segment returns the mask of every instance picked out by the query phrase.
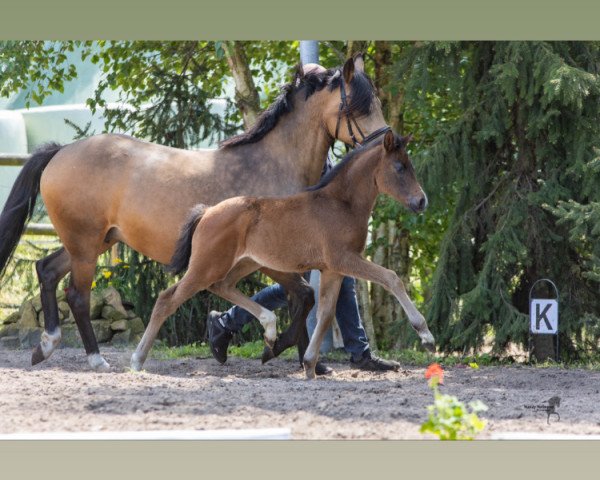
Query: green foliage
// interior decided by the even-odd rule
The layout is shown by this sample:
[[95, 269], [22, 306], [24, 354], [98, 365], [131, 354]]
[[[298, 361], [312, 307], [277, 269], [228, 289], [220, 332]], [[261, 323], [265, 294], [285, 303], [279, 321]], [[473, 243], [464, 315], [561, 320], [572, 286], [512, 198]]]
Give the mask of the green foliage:
[[[600, 61], [599, 42], [332, 42], [320, 43], [321, 62], [326, 68], [341, 64], [349, 54], [361, 50], [367, 55], [366, 69], [374, 80], [390, 122], [397, 122], [400, 131], [415, 135], [409, 151], [431, 204], [425, 215], [415, 216], [387, 198], [378, 199], [373, 217], [372, 232], [385, 225], [383, 237], [374, 236], [369, 256], [382, 249], [386, 266], [401, 273], [419, 307], [425, 309], [427, 319], [443, 351], [468, 353], [480, 348], [491, 331], [494, 357], [499, 357], [510, 342], [525, 344], [527, 337], [528, 290], [538, 277], [554, 278], [561, 292], [561, 342], [565, 359], [586, 358], [597, 350], [600, 337], [600, 299], [597, 294], [600, 277], [600, 144]], [[184, 42], [106, 41], [98, 42], [0, 42], [0, 96], [24, 89], [28, 103], [39, 103], [78, 74], [68, 58], [76, 52], [96, 63], [103, 73], [97, 92], [88, 102], [91, 109], [107, 108], [106, 92], [119, 91], [121, 108], [107, 109], [105, 131], [125, 131], [166, 145], [189, 148], [204, 140], [218, 140], [241, 128], [241, 116], [228, 99], [225, 118], [215, 115], [211, 100], [225, 97], [232, 81], [221, 42], [188, 41]], [[242, 42], [264, 107], [274, 99], [292, 66], [298, 62], [298, 42]], [[146, 321], [158, 292], [173, 282], [158, 265], [125, 248], [119, 253], [125, 264], [110, 268], [125, 298], [136, 304]], [[202, 321], [210, 309], [225, 309], [228, 304], [202, 294], [177, 312], [164, 330], [170, 344], [197, 341], [205, 335]], [[375, 325], [380, 349], [415, 347], [418, 342], [394, 301], [393, 309], [382, 309]], [[239, 335], [242, 340], [260, 338], [260, 327], [253, 325]], [[242, 286], [249, 294], [266, 283], [266, 279], [257, 277]], [[78, 137], [98, 132], [76, 127]]]
[[437, 436], [441, 440], [473, 440], [485, 427], [486, 421], [479, 418], [478, 413], [488, 409], [484, 403], [478, 400], [470, 402], [467, 406], [456, 397], [445, 394], [441, 394], [437, 385], [437, 377], [434, 377], [430, 383], [434, 396], [434, 404], [427, 407], [428, 413], [428, 420], [422, 424], [420, 430], [421, 433], [430, 433]]
[[26, 106], [30, 107], [32, 99], [36, 104], [41, 105], [45, 97], [54, 91], [63, 92], [65, 83], [75, 78], [77, 74], [75, 67], [67, 64], [67, 53], [73, 52], [80, 42], [21, 41], [6, 41], [0, 43], [0, 96], [5, 97], [18, 91], [24, 91], [26, 95]]
[[[528, 292], [533, 282], [542, 277], [554, 278], [561, 291], [561, 340], [564, 355], [571, 358], [598, 343], [598, 323], [594, 316], [599, 308], [595, 278], [598, 258], [590, 244], [569, 229], [576, 207], [571, 203], [569, 218], [563, 202], [573, 201], [587, 206], [598, 192], [590, 186], [598, 180], [594, 162], [600, 130], [599, 109], [598, 44], [586, 42], [460, 42], [441, 48], [439, 44], [427, 43], [415, 47], [396, 73], [407, 79], [406, 96], [428, 119], [428, 98], [450, 99], [454, 109], [442, 122], [432, 125], [418, 160], [432, 207], [444, 202], [448, 208], [448, 227], [441, 242], [427, 307], [427, 318], [442, 348], [465, 351], [482, 346], [485, 331], [491, 327], [494, 333], [494, 351], [501, 352], [509, 342], [525, 344], [527, 336]], [[555, 216], [562, 213], [563, 222], [557, 222]]]

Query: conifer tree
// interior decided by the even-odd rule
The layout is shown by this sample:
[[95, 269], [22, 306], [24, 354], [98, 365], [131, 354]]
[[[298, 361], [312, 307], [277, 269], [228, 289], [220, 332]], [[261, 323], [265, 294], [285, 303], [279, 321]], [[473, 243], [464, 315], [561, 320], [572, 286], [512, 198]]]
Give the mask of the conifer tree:
[[481, 346], [487, 333], [493, 333], [493, 348], [500, 352], [511, 342], [525, 343], [528, 329], [528, 293], [533, 282], [542, 277], [552, 278], [560, 289], [560, 326], [563, 354], [570, 356], [598, 346], [600, 301], [598, 294], [599, 269], [597, 239], [600, 233], [600, 209], [598, 199], [600, 124], [600, 51], [597, 42], [470, 42], [449, 44], [429, 43], [416, 46], [397, 62], [396, 77], [405, 82], [405, 108], [426, 112], [431, 109], [431, 99], [445, 99], [460, 108], [460, 115], [451, 122], [440, 122], [432, 127], [426, 146], [417, 160], [433, 209], [449, 208], [449, 225], [441, 244], [427, 311], [428, 322], [445, 350], [466, 350]]

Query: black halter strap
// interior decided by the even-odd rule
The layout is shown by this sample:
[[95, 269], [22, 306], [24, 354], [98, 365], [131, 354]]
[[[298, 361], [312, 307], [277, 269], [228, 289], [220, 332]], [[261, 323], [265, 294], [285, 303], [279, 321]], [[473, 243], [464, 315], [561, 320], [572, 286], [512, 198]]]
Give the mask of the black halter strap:
[[[392, 128], [387, 125], [378, 129], [367, 136], [365, 136], [353, 115], [350, 113], [345, 86], [343, 78], [341, 78], [340, 87], [340, 92], [341, 98], [335, 133], [335, 139], [338, 139], [339, 130], [342, 117], [345, 113], [348, 131], [353, 143], [352, 147], [361, 146], [366, 144], [383, 135]], [[352, 123], [361, 137], [360, 143], [355, 136]]]

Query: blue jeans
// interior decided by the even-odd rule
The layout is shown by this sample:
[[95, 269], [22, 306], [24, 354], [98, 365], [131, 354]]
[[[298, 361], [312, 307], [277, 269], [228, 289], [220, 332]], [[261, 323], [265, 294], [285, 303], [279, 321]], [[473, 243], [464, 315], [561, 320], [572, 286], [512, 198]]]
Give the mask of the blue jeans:
[[[345, 350], [357, 361], [369, 348], [368, 339], [360, 318], [355, 289], [355, 279], [346, 276], [342, 282], [336, 308], [336, 316], [343, 340]], [[281, 285], [276, 284], [260, 291], [252, 297], [253, 301], [270, 310], [287, 306], [287, 299], [285, 291]], [[255, 317], [245, 310], [236, 306], [224, 313], [223, 322], [225, 327], [232, 331], [240, 331], [246, 323], [252, 321]], [[312, 323], [311, 317], [316, 325], [316, 306], [309, 312], [307, 322]], [[310, 335], [314, 329], [313, 326]]]

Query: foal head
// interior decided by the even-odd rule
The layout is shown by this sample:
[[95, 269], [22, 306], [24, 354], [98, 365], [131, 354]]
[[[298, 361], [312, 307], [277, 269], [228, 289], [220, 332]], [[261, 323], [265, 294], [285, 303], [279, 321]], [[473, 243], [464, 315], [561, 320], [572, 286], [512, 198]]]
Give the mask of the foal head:
[[379, 191], [388, 195], [404, 205], [415, 213], [420, 213], [425, 210], [428, 204], [427, 196], [416, 178], [415, 172], [406, 150], [407, 145], [412, 136], [401, 137], [388, 130], [384, 137], [382, 152], [379, 164], [375, 173], [375, 180]]

